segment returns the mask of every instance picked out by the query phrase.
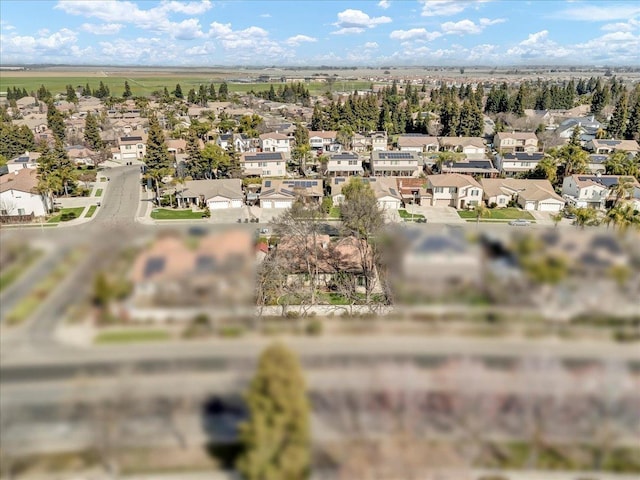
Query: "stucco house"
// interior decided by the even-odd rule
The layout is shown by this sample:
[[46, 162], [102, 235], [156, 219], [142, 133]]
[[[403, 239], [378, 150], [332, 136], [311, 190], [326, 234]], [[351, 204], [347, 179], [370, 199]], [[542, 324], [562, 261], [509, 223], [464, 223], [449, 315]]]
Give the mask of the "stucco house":
[[323, 184], [322, 180], [291, 180], [267, 179], [262, 181], [262, 186], [260, 194], [260, 207], [267, 209], [283, 209], [290, 208], [297, 199], [307, 203], [319, 204], [323, 196]]
[[339, 151], [341, 146], [337, 142], [337, 131], [309, 131], [309, 143], [312, 149], [326, 152], [333, 151]]
[[606, 155], [618, 151], [622, 151], [637, 155], [640, 150], [640, 148], [637, 141], [633, 140], [600, 139], [593, 139], [586, 143], [585, 148], [596, 154], [601, 154]]
[[438, 137], [440, 151], [451, 151], [465, 154], [470, 159], [484, 158], [486, 150], [486, 142], [480, 137]]
[[493, 137], [494, 149], [500, 152], [507, 153], [524, 152], [533, 153], [538, 151], [538, 139], [535, 133], [531, 132], [499, 132]]
[[331, 176], [350, 176], [355, 175], [362, 176], [364, 172], [362, 164], [362, 159], [356, 153], [350, 152], [344, 152], [340, 153], [335, 153], [330, 155], [327, 164], [326, 175]]
[[483, 190], [481, 185], [472, 176], [455, 173], [446, 173], [448, 174], [432, 175], [427, 175], [427, 190], [431, 195], [431, 206], [450, 206], [458, 209], [462, 209], [478, 205], [482, 201], [483, 195]]
[[544, 158], [545, 154], [540, 152], [531, 153], [523, 152], [496, 154], [496, 168], [507, 177], [511, 177], [534, 170], [540, 161]]
[[[397, 179], [394, 177], [365, 177], [359, 179], [364, 183], [369, 184], [373, 191], [377, 201], [378, 205], [381, 210], [396, 210], [402, 207], [402, 198], [397, 186]], [[343, 187], [348, 184], [351, 178], [339, 177], [331, 178], [329, 184], [331, 198], [335, 205], [339, 205], [343, 202], [345, 197], [342, 193]]]
[[483, 197], [488, 205], [495, 204], [499, 207], [506, 207], [511, 200], [515, 200], [522, 209], [551, 212], [558, 212], [564, 208], [565, 204], [565, 200], [557, 194], [548, 180], [544, 179], [517, 179], [511, 178], [497, 179], [491, 179], [485, 178], [480, 180], [483, 190]]
[[113, 160], [115, 161], [126, 162], [138, 160], [143, 160], [146, 153], [146, 147], [147, 135], [142, 132], [136, 132], [136, 135], [123, 136], [119, 137], [117, 143], [117, 150], [113, 155]]
[[52, 201], [48, 196], [37, 193], [36, 189], [38, 184], [37, 171], [31, 168], [25, 168], [0, 176], [0, 216], [14, 216], [33, 215], [37, 217], [45, 216], [52, 208]]
[[417, 176], [423, 171], [423, 160], [418, 153], [409, 151], [399, 152], [401, 151], [374, 151], [371, 155], [371, 173], [375, 176]]
[[240, 157], [240, 163], [242, 170], [245, 175], [265, 177], [284, 177], [286, 174], [286, 161], [283, 152], [245, 152]]
[[398, 136], [397, 144], [399, 151], [404, 151], [421, 153], [430, 152], [438, 152], [439, 148], [439, 142], [437, 137], [420, 134], [405, 134]]
[[266, 133], [259, 136], [260, 148], [261, 152], [281, 152], [286, 154], [290, 153], [290, 147], [291, 137], [277, 132], [273, 132], [271, 133]]
[[18, 156], [11, 159], [7, 162], [7, 169], [9, 173], [13, 173], [26, 168], [36, 170], [38, 165], [38, 160], [42, 153], [36, 152], [32, 152], [26, 151], [26, 152]]
[[236, 208], [242, 208], [244, 205], [244, 193], [242, 189], [242, 179], [212, 179], [210, 180], [197, 180], [187, 181], [183, 185], [177, 185], [175, 189], [175, 194], [178, 202], [185, 206], [207, 207], [211, 210], [218, 210]]
[[570, 205], [580, 208], [587, 207], [599, 209], [604, 208], [607, 201], [611, 196], [612, 189], [618, 184], [621, 178], [625, 178], [634, 188], [633, 196], [640, 191], [640, 185], [634, 177], [623, 177], [615, 175], [572, 175], [564, 178], [562, 189], [562, 195]]

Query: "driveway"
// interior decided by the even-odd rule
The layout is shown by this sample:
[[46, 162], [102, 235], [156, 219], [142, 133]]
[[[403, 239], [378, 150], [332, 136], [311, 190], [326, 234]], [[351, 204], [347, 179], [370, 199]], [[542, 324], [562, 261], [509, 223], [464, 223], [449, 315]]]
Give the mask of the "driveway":
[[460, 224], [466, 224], [467, 222], [461, 218], [453, 207], [443, 206], [432, 206], [412, 205], [408, 205], [406, 209], [408, 213], [414, 213], [423, 215], [427, 218], [427, 223]]

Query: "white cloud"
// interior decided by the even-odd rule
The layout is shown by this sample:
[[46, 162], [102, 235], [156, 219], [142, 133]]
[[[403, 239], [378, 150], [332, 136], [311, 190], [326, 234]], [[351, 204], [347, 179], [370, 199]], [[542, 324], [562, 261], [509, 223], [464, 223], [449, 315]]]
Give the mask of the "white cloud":
[[422, 40], [431, 41], [442, 36], [442, 33], [438, 32], [429, 32], [424, 28], [413, 28], [415, 29], [403, 30], [396, 30], [391, 32], [390, 37], [391, 39], [403, 41], [412, 40]]
[[536, 45], [541, 42], [546, 40], [549, 32], [547, 30], [543, 30], [538, 32], [530, 34], [527, 39], [522, 41], [519, 45], [524, 46]]
[[[157, 6], [146, 10], [140, 9], [137, 4], [129, 1], [85, 0], [59, 0], [55, 8], [69, 14], [98, 19], [108, 23], [126, 23], [131, 24], [138, 28], [168, 35], [172, 38], [185, 39], [199, 38], [203, 35], [196, 18], [189, 19], [178, 22], [170, 20], [169, 15], [173, 14], [199, 15], [210, 9], [212, 5], [209, 0], [185, 3], [176, 1], [168, 1], [162, 2]], [[198, 29], [188, 33], [187, 28], [196, 28]]]
[[378, 43], [376, 42], [366, 42], [363, 46], [363, 48], [367, 50], [371, 50], [378, 49], [379, 47]]
[[260, 17], [265, 18], [271, 18], [272, 16], [272, 15], [268, 13], [263, 13], [265, 14], [261, 14]]
[[442, 31], [446, 34], [457, 34], [461, 35], [468, 34], [477, 34], [481, 33], [483, 28], [472, 21], [467, 19], [456, 22], [446, 22], [441, 25]]
[[42, 35], [33, 36], [27, 35], [2, 35], [0, 43], [0, 55], [4, 63], [13, 62], [43, 62], [41, 61], [69, 62], [71, 58], [77, 60], [81, 59], [84, 60], [84, 55], [91, 50], [87, 48], [81, 49], [76, 45], [77, 39], [76, 33], [68, 29], [64, 28], [52, 33], [47, 32]]
[[568, 20], [602, 22], [606, 21], [625, 20], [640, 15], [640, 5], [633, 2], [629, 2], [625, 4], [609, 4], [606, 6], [589, 5], [583, 4], [578, 7], [573, 7], [557, 12], [553, 17]]
[[601, 27], [601, 30], [605, 31], [622, 32], [631, 32], [640, 29], [640, 20], [631, 19], [627, 22], [620, 22], [616, 23], [606, 24]]
[[377, 5], [381, 8], [386, 9], [390, 7], [390, 1], [388, 0], [380, 0]]
[[549, 39], [547, 29], [528, 35], [527, 39], [523, 40], [518, 45], [507, 50], [507, 55], [516, 57], [522, 60], [535, 59], [537, 58], [542, 59], [546, 58], [553, 59], [560, 59], [575, 56], [575, 51], [571, 48], [564, 47]]
[[486, 27], [487, 26], [498, 24], [506, 22], [506, 19], [500, 18], [496, 19], [480, 18], [479, 20], [479, 24]]
[[463, 12], [466, 8], [475, 7], [477, 8], [478, 4], [487, 2], [489, 0], [418, 0], [423, 6], [421, 15], [426, 17], [445, 16], [451, 16]]
[[336, 34], [362, 33], [368, 28], [373, 28], [381, 24], [389, 23], [393, 20], [386, 16], [372, 17], [360, 10], [348, 9], [338, 13], [338, 21], [333, 25], [339, 28], [338, 30], [331, 33]]
[[210, 24], [208, 36], [218, 42], [224, 49], [232, 54], [236, 62], [253, 62], [257, 59], [287, 59], [293, 57], [293, 52], [286, 50], [276, 42], [269, 38], [269, 32], [260, 27], [252, 26], [242, 30], [233, 30], [231, 24], [223, 24], [216, 22]]
[[300, 35], [302, 34], [294, 36], [288, 38], [285, 42], [287, 45], [292, 46], [297, 46], [301, 44], [301, 43], [310, 42], [316, 42], [317, 38], [312, 37], [305, 35]]
[[8, 31], [16, 30], [15, 29], [15, 27], [7, 22], [3, 20], [0, 20], [0, 26], [1, 30]]
[[97, 35], [110, 35], [117, 34], [121, 30], [124, 25], [116, 23], [96, 24], [85, 23], [81, 25], [80, 29], [86, 32], [91, 33]]

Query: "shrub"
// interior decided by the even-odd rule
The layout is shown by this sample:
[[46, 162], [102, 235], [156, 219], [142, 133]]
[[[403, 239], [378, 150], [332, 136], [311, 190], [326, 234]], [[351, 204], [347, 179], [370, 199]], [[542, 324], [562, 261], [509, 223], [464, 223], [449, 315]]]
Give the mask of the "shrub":
[[63, 221], [63, 222], [72, 220], [76, 218], [77, 216], [75, 212], [66, 212], [61, 214], [60, 220]]
[[286, 312], [286, 317], [291, 319], [295, 319], [300, 317], [300, 313], [296, 311], [290, 311]]
[[242, 327], [238, 326], [225, 326], [220, 329], [220, 336], [224, 338], [236, 338], [241, 336], [244, 334], [244, 330]]

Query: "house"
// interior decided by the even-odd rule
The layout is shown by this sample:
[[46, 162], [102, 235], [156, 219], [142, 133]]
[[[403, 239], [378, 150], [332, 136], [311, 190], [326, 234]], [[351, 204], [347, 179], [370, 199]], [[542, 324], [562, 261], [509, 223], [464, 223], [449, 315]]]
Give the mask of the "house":
[[136, 306], [167, 307], [209, 307], [223, 305], [233, 306], [244, 305], [251, 301], [253, 293], [253, 269], [255, 265], [255, 254], [251, 232], [238, 229], [227, 229], [220, 232], [202, 237], [194, 248], [186, 244], [184, 238], [171, 234], [160, 237], [152, 245], [141, 252], [134, 261], [130, 276], [133, 286], [133, 293], [130, 303]]
[[441, 166], [442, 173], [457, 173], [480, 176], [487, 178], [497, 176], [499, 172], [492, 164], [491, 160], [485, 158], [485, 159], [472, 160], [466, 159], [458, 161], [453, 161]]
[[34, 106], [38, 103], [38, 100], [34, 97], [30, 96], [26, 96], [16, 100], [16, 104], [19, 110], [22, 110], [27, 109]]
[[605, 162], [609, 159], [608, 155], [604, 154], [590, 154], [588, 157], [588, 161], [587, 168], [591, 174], [605, 174], [606, 170]]
[[370, 246], [364, 241], [351, 236], [332, 241], [331, 237], [326, 234], [319, 234], [312, 238], [306, 236], [296, 235], [287, 236], [282, 238], [272, 253], [276, 258], [280, 258], [287, 273], [287, 284], [293, 286], [297, 285], [310, 286], [312, 275], [315, 285], [319, 288], [326, 291], [339, 291], [341, 286], [345, 286], [346, 279], [351, 282], [353, 291], [359, 293], [366, 293], [366, 283], [365, 276], [369, 276], [369, 285], [372, 292], [380, 292], [381, 289], [377, 281], [377, 273], [373, 259], [373, 252]]
[[555, 132], [558, 137], [566, 142], [573, 134], [575, 128], [578, 126], [580, 134], [580, 140], [582, 143], [586, 143], [595, 139], [597, 132], [602, 129], [602, 124], [596, 120], [594, 116], [590, 116], [586, 117], [575, 117], [569, 118], [561, 122]]
[[[392, 177], [366, 177], [359, 179], [363, 182], [369, 184], [373, 191], [378, 205], [381, 210], [398, 210], [402, 205], [402, 198], [398, 190], [397, 179]], [[342, 189], [350, 180], [349, 178], [341, 177], [330, 178], [329, 186], [332, 199], [335, 205], [339, 205], [343, 202], [345, 197], [342, 193]]]
[[529, 120], [529, 124], [536, 127], [539, 125], [543, 125], [547, 129], [555, 129], [557, 126], [554, 115], [550, 110], [544, 110], [524, 109], [524, 113], [525, 117]]
[[305, 203], [310, 203], [319, 204], [323, 197], [323, 184], [322, 180], [285, 180], [270, 179], [263, 180], [260, 195], [260, 207], [268, 209], [275, 208], [279, 209], [290, 208], [298, 198]]
[[634, 177], [623, 177], [616, 175], [572, 175], [564, 178], [562, 189], [562, 195], [570, 205], [580, 208], [586, 207], [599, 209], [604, 208], [607, 201], [612, 195], [612, 190], [619, 182], [621, 178], [626, 179], [634, 188], [633, 196], [635, 196], [635, 192], [640, 192], [640, 185]]
[[146, 154], [146, 134], [141, 132], [135, 135], [118, 137], [117, 145], [118, 151], [113, 156], [113, 160], [122, 162], [126, 162], [138, 160], [142, 160]]
[[8, 161], [7, 164], [8, 173], [13, 173], [26, 168], [36, 170], [39, 163], [37, 161], [42, 154], [38, 152], [32, 152], [26, 151], [26, 152]]
[[497, 179], [492, 179], [484, 178], [479, 181], [483, 189], [483, 197], [488, 205], [496, 204], [499, 207], [506, 207], [511, 200], [516, 201], [522, 209], [550, 212], [559, 212], [565, 207], [565, 200], [557, 194], [548, 180], [544, 179], [517, 179], [511, 178]]
[[383, 151], [374, 151], [371, 155], [371, 160], [370, 164], [371, 172], [374, 176], [418, 176], [423, 169], [423, 161], [419, 154], [415, 152]]
[[534, 170], [540, 161], [544, 158], [545, 154], [540, 152], [538, 153], [517, 152], [515, 153], [496, 154], [496, 166], [499, 171], [507, 177], [511, 177]]
[[396, 178], [397, 186], [397, 190], [401, 197], [402, 203], [405, 205], [409, 204], [426, 205], [430, 204], [431, 200], [431, 195], [427, 192], [426, 185], [426, 179], [422, 178], [415, 178], [400, 177]]
[[440, 151], [450, 151], [464, 154], [471, 159], [483, 158], [485, 155], [486, 145], [484, 140], [480, 137], [438, 137]]
[[369, 135], [371, 146], [372, 151], [386, 151], [388, 143], [388, 136], [386, 131], [377, 131], [375, 132], [371, 132]]
[[420, 134], [407, 134], [398, 136], [397, 145], [399, 150], [402, 151], [422, 153], [429, 152], [437, 152], [439, 149], [439, 145], [438, 138], [436, 137]]
[[286, 154], [290, 153], [290, 144], [291, 138], [286, 135], [276, 132], [268, 133], [259, 135], [260, 148], [262, 152], [281, 152]]
[[334, 153], [330, 155], [327, 164], [326, 175], [331, 176], [350, 176], [355, 175], [362, 176], [364, 172], [361, 158], [357, 154], [350, 152], [343, 152], [341, 153]]
[[640, 149], [637, 141], [633, 140], [598, 139], [593, 139], [586, 143], [585, 148], [591, 151], [595, 154], [606, 155], [618, 151], [622, 151], [637, 155]]
[[286, 174], [286, 161], [283, 152], [245, 152], [240, 157], [240, 163], [243, 174], [251, 176], [272, 177], [284, 177]]
[[41, 114], [32, 114], [28, 116], [18, 119], [11, 120], [13, 125], [21, 126], [26, 125], [35, 135], [46, 132], [48, 128], [47, 125], [46, 114]]
[[482, 187], [472, 176], [455, 173], [449, 173], [437, 175], [427, 175], [427, 190], [431, 195], [431, 206], [450, 206], [458, 209], [462, 209], [478, 205], [482, 200], [483, 192]]
[[98, 153], [81, 145], [74, 145], [72, 146], [65, 147], [70, 160], [77, 164], [87, 165], [94, 166], [94, 159]]
[[167, 148], [169, 153], [175, 156], [179, 154], [184, 154], [186, 150], [187, 144], [186, 140], [182, 139], [168, 139], [166, 142]]
[[38, 217], [45, 216], [52, 208], [52, 201], [48, 196], [37, 193], [38, 177], [37, 170], [32, 168], [25, 168], [0, 176], [0, 216], [15, 216], [32, 215]]
[[244, 206], [244, 196], [241, 179], [213, 179], [211, 180], [199, 180], [185, 181], [184, 186], [178, 185], [175, 189], [175, 194], [178, 202], [185, 206], [193, 205], [199, 207], [207, 207], [211, 210], [218, 210], [234, 208], [240, 208]]
[[524, 152], [533, 153], [538, 151], [538, 139], [535, 133], [531, 132], [499, 132], [494, 137], [493, 143], [494, 145], [494, 149], [500, 152], [507, 153]]
[[378, 131], [376, 132], [371, 132], [365, 135], [354, 133], [351, 139], [351, 148], [354, 152], [361, 153], [373, 151], [384, 151], [388, 149], [388, 137], [386, 131]]
[[400, 298], [407, 296], [415, 299], [432, 298], [448, 293], [476, 288], [481, 285], [483, 276], [483, 262], [482, 251], [477, 243], [473, 243], [466, 239], [464, 235], [446, 229], [436, 232], [427, 232], [422, 229], [410, 228], [405, 231], [402, 239], [406, 245], [402, 250], [402, 256], [400, 261], [401, 275], [393, 285]]
[[312, 149], [321, 151], [325, 152], [334, 151], [339, 151], [340, 147], [337, 141], [337, 131], [309, 131], [309, 143]]

